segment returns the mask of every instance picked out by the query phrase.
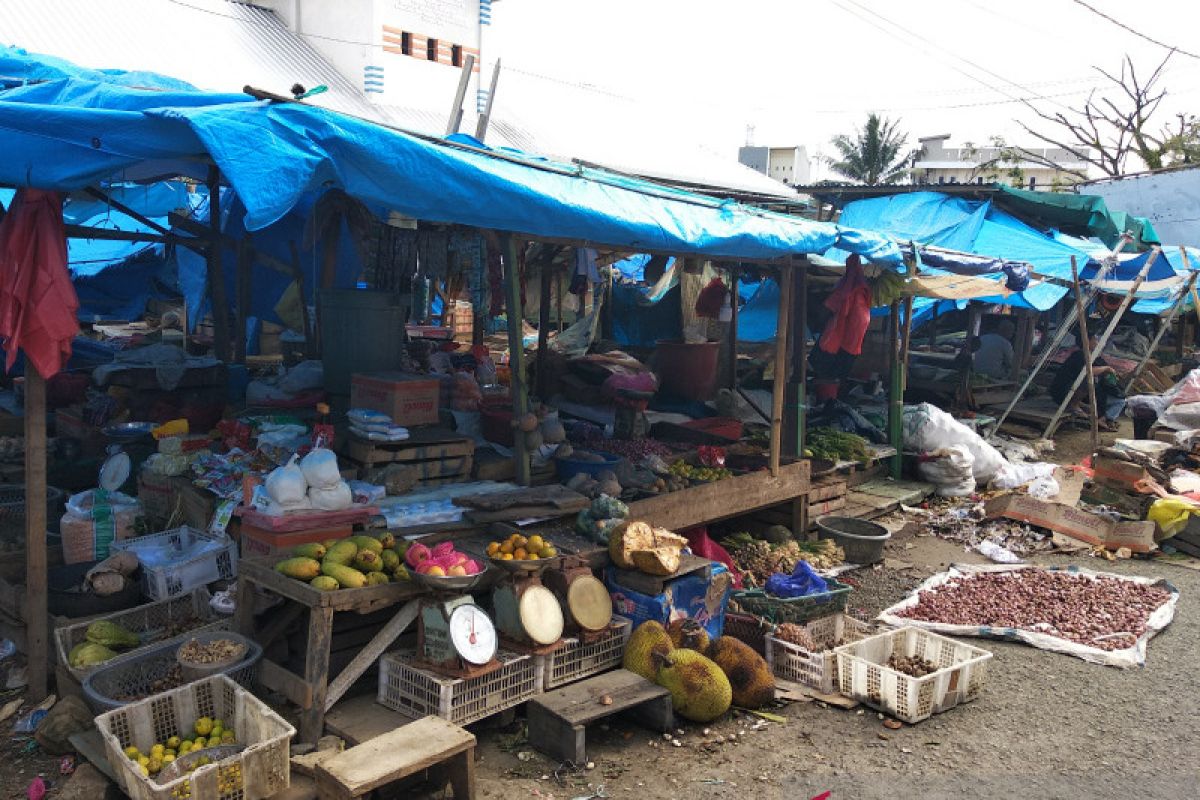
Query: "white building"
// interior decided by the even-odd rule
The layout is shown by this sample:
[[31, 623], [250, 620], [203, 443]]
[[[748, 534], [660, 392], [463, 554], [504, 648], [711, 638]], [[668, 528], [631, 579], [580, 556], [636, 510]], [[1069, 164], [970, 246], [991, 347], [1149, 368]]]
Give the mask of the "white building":
[[787, 147], [764, 147], [747, 145], [739, 148], [738, 159], [740, 163], [788, 186], [804, 185], [810, 182], [810, 160], [805, 146]]
[[1004, 183], [1026, 189], [1048, 191], [1073, 185], [1083, 179], [1065, 170], [1072, 170], [1087, 174], [1088, 165], [1076, 151], [1059, 148], [1021, 148], [1058, 166], [1054, 167], [1029, 158], [1005, 159], [1005, 152], [1008, 148], [992, 146], [977, 146], [946, 147], [950, 134], [919, 138], [921, 150], [912, 172], [914, 183], [931, 185]]

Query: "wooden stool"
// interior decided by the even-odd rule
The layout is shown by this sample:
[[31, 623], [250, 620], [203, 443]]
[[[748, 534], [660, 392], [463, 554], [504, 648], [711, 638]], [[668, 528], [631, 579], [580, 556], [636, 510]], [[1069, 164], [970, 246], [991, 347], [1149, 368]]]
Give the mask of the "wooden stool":
[[534, 748], [560, 761], [573, 761], [577, 766], [586, 762], [585, 725], [623, 711], [632, 711], [644, 725], [660, 732], [668, 732], [674, 727], [674, 721], [670, 693], [665, 689], [628, 670], [621, 669], [550, 691], [531, 700], [527, 703], [528, 741]]
[[439, 765], [445, 765], [447, 778], [453, 789], [455, 800], [474, 800], [474, 758], [475, 736], [459, 726], [437, 717], [426, 717], [349, 749], [320, 763], [315, 769], [319, 799], [324, 800], [346, 800], [361, 797], [382, 786]]

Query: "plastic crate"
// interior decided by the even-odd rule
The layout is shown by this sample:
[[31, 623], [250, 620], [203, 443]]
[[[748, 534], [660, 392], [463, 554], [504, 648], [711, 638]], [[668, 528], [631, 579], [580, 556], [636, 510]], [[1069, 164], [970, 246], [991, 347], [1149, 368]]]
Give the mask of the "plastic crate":
[[99, 713], [141, 701], [117, 699], [129, 696], [149, 696], [154, 694], [154, 683], [165, 678], [177, 664], [176, 651], [184, 642], [194, 638], [204, 641], [219, 639], [231, 639], [246, 644], [246, 658], [220, 671], [238, 683], [248, 688], [254, 685], [263, 652], [261, 646], [253, 641], [229, 631], [210, 631], [184, 637], [149, 648], [139, 655], [127, 657], [102, 664], [84, 680], [82, 688], [89, 705]]
[[[260, 800], [288, 788], [290, 784], [290, 764], [289, 741], [296, 731], [286, 721], [248, 691], [224, 676], [216, 675], [97, 716], [95, 722], [103, 740], [108, 760], [122, 789], [132, 800], [175, 800], [182, 797], [209, 800]], [[124, 755], [124, 747], [133, 746], [143, 753], [171, 736], [192, 731], [195, 721], [204, 716], [222, 720], [233, 730], [238, 743], [246, 745], [246, 750], [198, 769], [189, 775], [161, 784], [141, 774], [136, 764]]]
[[448, 677], [422, 668], [417, 660], [415, 650], [409, 649], [386, 654], [380, 660], [377, 702], [386, 707], [413, 718], [437, 716], [459, 725], [466, 725], [525, 702], [538, 693], [536, 664], [532, 656], [500, 650], [497, 655], [502, 664], [500, 668], [485, 675], [467, 679]]
[[[219, 614], [208, 604], [211, 597], [206, 588], [198, 588], [188, 594], [139, 606], [100, 617], [92, 620], [55, 629], [55, 640], [59, 662], [81, 683], [88, 674], [103, 666], [107, 666], [127, 657], [144, 653], [148, 648], [161, 643], [186, 639], [200, 632], [231, 629], [233, 618]], [[68, 660], [69, 653], [77, 645], [85, 641], [87, 628], [95, 621], [110, 621], [138, 634], [142, 639], [142, 644], [135, 648], [120, 652], [116, 658], [102, 664], [81, 668], [71, 667]], [[166, 636], [168, 626], [183, 624], [188, 620], [196, 620], [195, 625]]]
[[761, 589], [735, 591], [731, 598], [738, 606], [742, 612], [752, 614], [774, 624], [788, 622], [802, 624], [817, 618], [844, 612], [847, 607], [851, 587], [830, 578], [827, 582], [828, 591], [794, 598], [783, 598], [770, 595]]
[[760, 655], [766, 656], [766, 637], [774, 630], [775, 625], [751, 614], [741, 614], [733, 612], [727, 612], [725, 616], [723, 635], [730, 636], [741, 641], [752, 648]]
[[872, 634], [874, 626], [844, 614], [822, 617], [804, 625], [816, 649], [811, 650], [799, 645], [781, 640], [770, 634], [765, 637], [765, 657], [774, 675], [778, 678], [802, 684], [822, 693], [831, 694], [837, 687], [837, 660], [832, 649], [840, 644], [856, 642]]
[[[112, 543], [112, 551], [126, 550], [137, 554], [142, 564], [143, 593], [152, 600], [161, 600], [180, 595], [218, 580], [232, 580], [237, 575], [237, 544], [224, 533], [216, 534], [185, 526], [172, 530]], [[204, 545], [209, 545], [196, 555], [187, 554]]]
[[[993, 654], [989, 651], [913, 627], [904, 627], [836, 648], [839, 691], [845, 695], [911, 724], [976, 698], [980, 692], [986, 675], [986, 664]], [[922, 677], [913, 677], [884, 666], [893, 652], [908, 657], [920, 657], [938, 666], [939, 670]]]
[[548, 654], [536, 656], [539, 692], [558, 687], [621, 665], [625, 647], [632, 630], [632, 620], [615, 615], [607, 633], [602, 637], [586, 644], [574, 637], [565, 639], [562, 646]]

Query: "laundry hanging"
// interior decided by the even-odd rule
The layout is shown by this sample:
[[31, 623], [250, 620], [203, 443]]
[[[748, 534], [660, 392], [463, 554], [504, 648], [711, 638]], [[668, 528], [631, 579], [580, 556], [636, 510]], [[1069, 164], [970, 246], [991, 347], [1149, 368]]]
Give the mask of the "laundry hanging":
[[826, 326], [819, 342], [820, 349], [830, 354], [836, 354], [840, 349], [854, 356], [861, 354], [862, 345], [870, 320], [871, 292], [864, 275], [859, 256], [851, 254], [846, 263], [846, 271], [824, 303], [825, 307], [834, 314]]

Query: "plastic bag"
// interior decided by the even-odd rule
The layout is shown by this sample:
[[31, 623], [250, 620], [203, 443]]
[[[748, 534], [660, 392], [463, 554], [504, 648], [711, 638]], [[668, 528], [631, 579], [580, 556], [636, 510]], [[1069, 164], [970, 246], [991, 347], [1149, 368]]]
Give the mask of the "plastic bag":
[[935, 485], [937, 495], [947, 497], [958, 497], [970, 495], [975, 491], [976, 483], [973, 473], [974, 458], [968, 448], [963, 445], [955, 445], [934, 451], [923, 458], [918, 464], [918, 471], [923, 480]]
[[1008, 463], [1001, 453], [985, 441], [975, 432], [956, 420], [951, 415], [928, 403], [905, 407], [903, 418], [903, 442], [906, 449], [924, 452], [930, 452], [956, 445], [964, 445], [973, 457], [972, 471], [977, 483], [986, 484], [992, 481], [1000, 470]]
[[[72, 495], [66, 502], [68, 512], [81, 516], [91, 517], [97, 490], [93, 489]], [[139, 500], [117, 491], [106, 492], [107, 505], [115, 512], [120, 512], [124, 511], [135, 512], [140, 508]]]
[[1154, 502], [1147, 513], [1147, 519], [1156, 523], [1166, 537], [1170, 537], [1176, 535], [1186, 527], [1191, 515], [1200, 514], [1200, 504], [1179, 498], [1169, 497], [1159, 499]]
[[1052, 478], [1057, 465], [1046, 462], [1006, 463], [1004, 467], [990, 483], [991, 488], [998, 489], [1013, 489], [1037, 480], [1047, 478]]
[[278, 385], [283, 391], [292, 394], [298, 394], [307, 390], [321, 388], [324, 384], [323, 362], [317, 360], [310, 360], [301, 362], [291, 369], [279, 380]]
[[269, 495], [275, 503], [286, 508], [298, 503], [306, 497], [308, 487], [303, 471], [296, 463], [296, 459], [294, 455], [286, 465], [276, 468], [266, 477], [264, 484]]
[[765, 590], [767, 594], [782, 598], [797, 597], [828, 592], [828, 583], [814, 571], [807, 561], [798, 560], [791, 575], [775, 574], [769, 577], [765, 585]]
[[309, 487], [326, 488], [332, 488], [342, 480], [336, 454], [329, 449], [317, 448], [309, 452], [300, 462], [300, 468]]
[[340, 481], [331, 487], [311, 487], [308, 492], [308, 496], [313, 508], [328, 511], [336, 511], [348, 508], [353, 504], [353, 497], [350, 487], [344, 481]]

